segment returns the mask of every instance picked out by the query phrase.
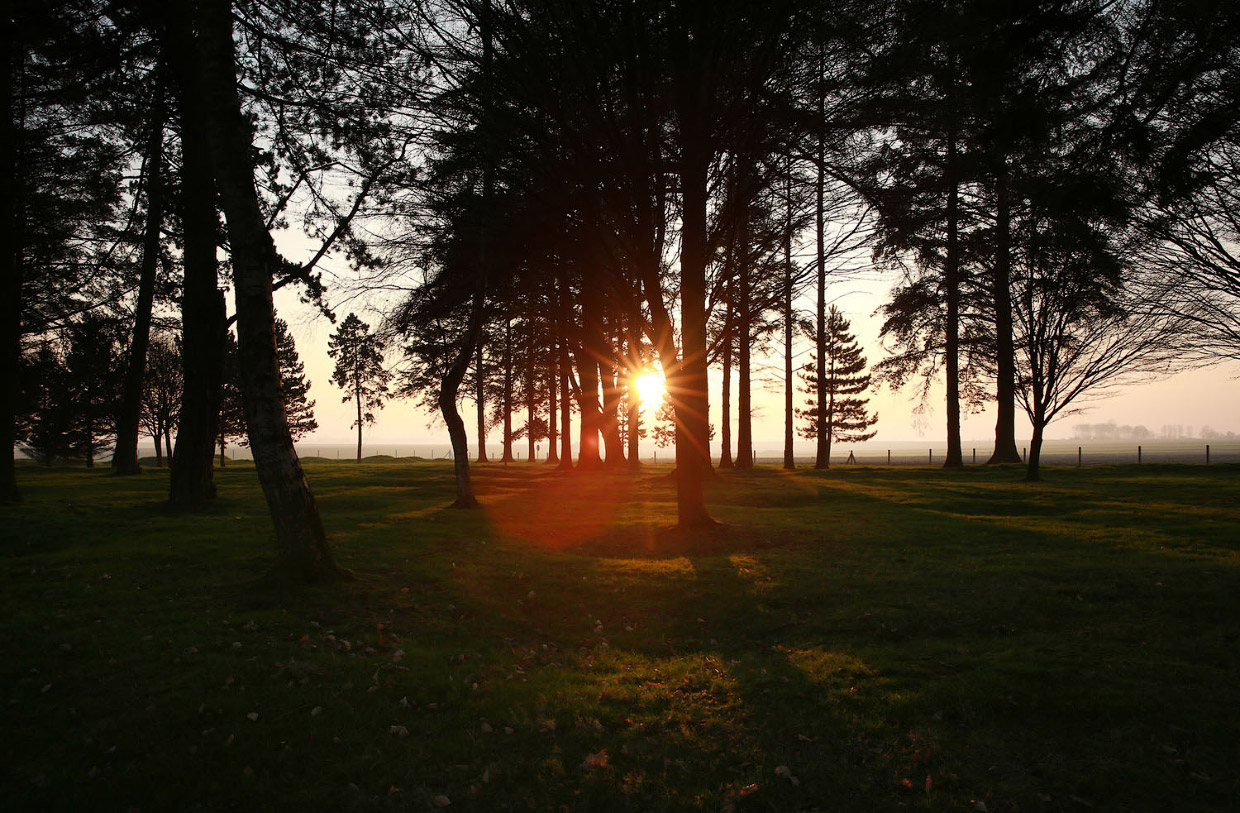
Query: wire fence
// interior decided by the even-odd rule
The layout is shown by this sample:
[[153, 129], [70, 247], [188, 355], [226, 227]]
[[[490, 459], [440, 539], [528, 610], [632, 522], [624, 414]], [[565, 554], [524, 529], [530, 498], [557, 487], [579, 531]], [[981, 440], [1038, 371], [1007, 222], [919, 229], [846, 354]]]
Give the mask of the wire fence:
[[[1145, 443], [1100, 443], [1073, 445], [1060, 442], [1044, 445], [1039, 463], [1044, 466], [1085, 466], [1135, 464], [1205, 464], [1240, 463], [1240, 441], [1226, 440], [1221, 442], [1185, 441]], [[941, 466], [946, 460], [947, 451], [945, 445], [915, 451], [906, 447], [884, 450], [869, 448], [836, 452], [831, 455], [831, 465]], [[982, 465], [988, 461], [992, 450], [988, 447], [967, 447], [963, 449], [964, 465]], [[755, 463], [759, 465], [782, 464], [783, 453], [762, 452], [755, 455]], [[814, 457], [797, 454], [793, 460], [798, 464], [813, 463]], [[1022, 462], [1028, 461], [1028, 445], [1020, 446]]]

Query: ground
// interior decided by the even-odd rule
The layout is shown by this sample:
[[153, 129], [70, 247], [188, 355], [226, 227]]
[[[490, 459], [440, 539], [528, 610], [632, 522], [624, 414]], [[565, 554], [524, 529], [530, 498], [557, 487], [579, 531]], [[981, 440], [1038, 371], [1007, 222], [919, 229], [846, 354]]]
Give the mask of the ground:
[[273, 559], [272, 534], [252, 468], [237, 464], [217, 473], [222, 498], [206, 515], [177, 514], [162, 505], [167, 475], [155, 469], [131, 479], [77, 469], [21, 469], [25, 504], [0, 509], [0, 698], [5, 809], [168, 809], [737, 810], [1229, 810], [1240, 802], [1240, 466], [1049, 468], [1044, 484], [1025, 484], [1020, 467], [949, 472], [928, 468], [723, 472], [707, 492], [719, 529], [697, 536], [670, 531], [676, 508], [667, 469], [648, 465], [639, 474], [560, 475], [539, 464], [476, 467], [482, 511], [453, 511], [451, 464], [404, 461], [306, 465], [337, 555], [357, 579], [338, 587], [278, 591], [258, 581]]

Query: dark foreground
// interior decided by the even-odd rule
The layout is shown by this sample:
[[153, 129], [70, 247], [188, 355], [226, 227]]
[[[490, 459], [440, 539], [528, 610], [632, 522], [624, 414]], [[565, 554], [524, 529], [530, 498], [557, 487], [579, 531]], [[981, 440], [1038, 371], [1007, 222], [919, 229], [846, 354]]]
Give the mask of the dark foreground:
[[20, 471], [26, 504], [1, 510], [0, 769], [6, 810], [178, 809], [727, 810], [990, 810], [1230, 810], [1240, 800], [1240, 468], [1155, 466], [1050, 470], [1043, 484], [1020, 483], [1021, 470], [866, 469], [722, 476], [711, 488], [712, 511], [727, 524], [707, 537], [667, 533], [675, 508], [665, 469], [567, 479], [530, 464], [480, 468], [483, 512], [450, 512], [450, 464], [403, 461], [390, 464], [310, 463], [309, 469], [338, 557], [358, 578], [340, 587], [283, 593], [255, 584], [270, 562], [271, 534], [251, 468], [220, 471], [222, 499], [207, 516], [174, 515], [160, 505], [167, 477], [157, 470], [126, 481], [83, 470]]

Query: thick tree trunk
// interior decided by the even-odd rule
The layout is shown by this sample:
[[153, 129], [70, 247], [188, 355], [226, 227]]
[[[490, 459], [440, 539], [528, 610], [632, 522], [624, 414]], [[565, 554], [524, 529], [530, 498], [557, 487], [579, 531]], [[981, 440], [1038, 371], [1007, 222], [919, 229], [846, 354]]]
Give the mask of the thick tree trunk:
[[170, 502], [182, 508], [201, 507], [214, 497], [213, 462], [220, 407], [226, 316], [223, 291], [218, 290], [216, 190], [206, 132], [207, 120], [203, 88], [192, 64], [195, 45], [191, 20], [178, 10], [167, 14], [168, 43], [163, 53], [168, 54], [176, 81], [182, 151], [181, 186], [184, 279], [182, 304], [182, 400], [175, 447], [170, 456]]
[[708, 440], [708, 417], [706, 315], [705, 309], [707, 250], [708, 157], [700, 130], [705, 125], [694, 101], [684, 100], [680, 118], [682, 150], [680, 171], [683, 197], [681, 271], [681, 303], [682, 357], [677, 377], [667, 385], [675, 407], [677, 427], [677, 497], [678, 525], [684, 529], [714, 524], [705, 507], [704, 481], [711, 468]]
[[600, 293], [597, 289], [597, 283], [588, 273], [583, 275], [581, 299], [582, 305], [582, 339], [576, 359], [577, 363], [579, 390], [578, 403], [580, 415], [578, 469], [590, 469], [600, 466], [599, 434], [601, 419], [601, 409], [599, 397], [599, 357], [602, 331]]
[[0, 172], [4, 173], [0, 187], [0, 249], [3, 267], [0, 272], [3, 277], [0, 299], [0, 316], [3, 320], [3, 343], [0, 347], [0, 374], [6, 384], [0, 388], [0, 504], [19, 502], [21, 497], [16, 480], [15, 454], [17, 405], [17, 388], [21, 367], [21, 313], [23, 265], [22, 237], [24, 232], [20, 223], [19, 191], [22, 184], [18, 162], [18, 134], [12, 115], [15, 97], [13, 63], [20, 53], [14, 43], [16, 33], [11, 15], [7, 12], [0, 15], [0, 45], [4, 46], [0, 58], [0, 103], [3, 113], [0, 117]]
[[475, 401], [477, 408], [477, 443], [478, 447], [477, 462], [482, 463], [488, 462], [486, 449], [487, 429], [485, 392], [484, 349], [482, 345], [481, 335], [474, 353], [475, 373]]
[[626, 315], [626, 328], [623, 335], [627, 361], [625, 367], [627, 371], [624, 376], [626, 391], [627, 411], [626, 422], [628, 430], [626, 439], [627, 443], [627, 458], [630, 468], [640, 468], [641, 411], [642, 407], [641, 395], [637, 385], [637, 380], [643, 373], [643, 361], [640, 349], [640, 342], [637, 324], [641, 318], [636, 303]]
[[284, 411], [276, 349], [272, 281], [278, 258], [260, 208], [253, 177], [251, 132], [238, 98], [230, 0], [203, 0], [200, 5], [198, 56], [208, 110], [207, 129], [218, 189], [228, 228], [235, 285], [239, 361], [244, 409], [255, 466], [275, 526], [278, 556], [273, 575], [302, 582], [332, 581], [341, 575], [332, 558], [315, 500], [296, 454]]
[[163, 85], [157, 89], [152, 118], [152, 130], [146, 151], [147, 174], [146, 181], [147, 209], [137, 301], [135, 305], [133, 332], [129, 350], [129, 359], [122, 386], [121, 400], [117, 420], [116, 446], [111, 465], [116, 475], [133, 475], [141, 472], [137, 450], [140, 426], [142, 392], [149, 344], [156, 274], [159, 260], [161, 231], [164, 209], [164, 167], [163, 152], [164, 112]]
[[442, 379], [438, 404], [448, 430], [453, 450], [454, 472], [457, 488], [457, 496], [451, 507], [465, 509], [476, 508], [479, 504], [472, 488], [466, 432], [463, 421], [457, 408], [457, 396], [475, 348], [481, 338], [482, 316], [484, 305], [484, 292], [479, 271], [479, 283], [471, 304], [470, 318], [463, 341], [452, 364]]
[[532, 340], [527, 340], [527, 353], [525, 361], [526, 408], [527, 414], [527, 461], [534, 462], [536, 455], [536, 435], [535, 431], [536, 411], [534, 350]]
[[958, 224], [959, 218], [959, 198], [956, 165], [957, 160], [956, 137], [954, 129], [948, 133], [946, 170], [948, 185], [946, 216], [947, 239], [944, 266], [944, 281], [946, 301], [945, 330], [945, 357], [947, 437], [947, 450], [944, 468], [957, 468], [963, 466], [960, 418], [959, 317], [961, 290]]
[[557, 326], [557, 334], [560, 395], [560, 440], [561, 446], [558, 470], [571, 471], [573, 467], [571, 444], [571, 410], [570, 363], [566, 333], [569, 320], [568, 281], [562, 276], [558, 282], [558, 291], [559, 303]]
[[513, 441], [512, 432], [513, 359], [512, 346], [512, 322], [511, 317], [507, 317], [505, 321], [503, 362], [504, 370], [502, 408], [503, 413], [502, 420], [503, 433], [502, 438], [502, 452], [501, 463], [515, 462], [512, 446]]
[[1013, 336], [1013, 316], [1010, 282], [1011, 263], [1010, 204], [1006, 163], [1004, 162], [996, 176], [996, 253], [993, 283], [993, 301], [996, 336], [996, 410], [997, 414], [994, 452], [987, 462], [991, 464], [1022, 462], [1015, 440], [1015, 354]]
[[1040, 453], [1043, 443], [1043, 436], [1045, 420], [1039, 413], [1033, 421], [1033, 431], [1029, 449], [1026, 478], [1030, 482], [1036, 482], [1040, 480]]

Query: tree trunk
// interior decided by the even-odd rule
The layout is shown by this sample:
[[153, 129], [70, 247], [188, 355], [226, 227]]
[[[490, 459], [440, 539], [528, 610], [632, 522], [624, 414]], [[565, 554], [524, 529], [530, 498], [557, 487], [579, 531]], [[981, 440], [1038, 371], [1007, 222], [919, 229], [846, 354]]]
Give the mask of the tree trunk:
[[220, 469], [224, 469], [226, 466], [226, 438], [224, 434], [220, 433], [218, 441], [219, 451], [219, 465]]
[[[817, 172], [815, 187], [816, 264], [816, 320], [815, 349], [817, 361], [817, 372], [815, 384], [816, 402], [815, 408], [818, 427], [816, 438], [815, 468], [826, 469], [830, 467], [830, 448], [833, 433], [828, 422], [826, 402], [828, 396], [826, 372], [826, 277], [825, 252], [825, 136], [820, 128], [818, 137]], [[825, 118], [822, 118], [824, 105], [823, 91], [820, 86], [819, 93], [820, 126], [825, 124]]]
[[142, 392], [150, 334], [155, 283], [159, 257], [164, 205], [163, 174], [164, 93], [162, 84], [157, 88], [152, 117], [152, 132], [146, 149], [147, 169], [146, 187], [147, 199], [147, 218], [145, 224], [137, 301], [135, 307], [133, 331], [117, 420], [116, 446], [112, 461], [113, 473], [120, 475], [133, 475], [141, 472], [137, 450], [140, 425]]
[[163, 465], [162, 442], [161, 432], [157, 430], [150, 434], [154, 442], [154, 447], [157, 467], [162, 469]]
[[719, 465], [721, 469], [733, 469], [731, 419], [731, 380], [734, 319], [733, 290], [731, 260], [733, 253], [729, 248], [729, 276], [726, 285], [726, 306], [722, 353], [721, 418], [721, 456]]
[[485, 389], [484, 352], [481, 334], [474, 353], [475, 357], [475, 400], [477, 407], [477, 442], [478, 446], [477, 463], [483, 463], [488, 462], [486, 446], [487, 431]]
[[1010, 280], [1011, 263], [1010, 202], [1006, 164], [1004, 160], [996, 177], [996, 253], [993, 283], [993, 301], [996, 336], [996, 408], [997, 416], [994, 452], [987, 462], [991, 464], [1022, 462], [1015, 440], [1015, 358]]
[[708, 438], [708, 393], [705, 295], [706, 291], [708, 175], [709, 156], [704, 144], [704, 118], [694, 99], [682, 99], [680, 115], [682, 150], [680, 170], [683, 200], [681, 266], [681, 304], [682, 356], [675, 380], [668, 383], [676, 412], [677, 504], [679, 528], [692, 528], [715, 524], [705, 508], [704, 481], [710, 469]]
[[946, 169], [948, 188], [946, 217], [947, 239], [944, 267], [944, 280], [946, 300], [945, 336], [945, 357], [947, 432], [947, 450], [944, 468], [958, 468], [963, 466], [960, 417], [959, 328], [959, 314], [961, 294], [959, 243], [958, 229], [959, 209], [956, 138], [953, 121], [949, 126]]
[[253, 177], [251, 132], [238, 96], [230, 0], [203, 0], [200, 5], [198, 60], [208, 109], [207, 130], [217, 185], [228, 228], [235, 285], [239, 360], [244, 408], [254, 463], [275, 526], [278, 556], [272, 575], [302, 582], [332, 581], [341, 575], [332, 558], [316, 503], [295, 451], [284, 410], [276, 348], [272, 280], [279, 259], [261, 211]]
[[457, 496], [451, 507], [463, 509], [476, 508], [479, 504], [472, 488], [466, 432], [456, 404], [460, 384], [463, 380], [475, 348], [481, 338], [482, 314], [484, 307], [484, 297], [483, 280], [480, 261], [477, 289], [472, 300], [470, 318], [462, 345], [458, 350], [457, 355], [441, 382], [439, 401], [440, 410], [448, 429], [453, 451], [454, 472], [457, 488]]
[[503, 418], [502, 454], [501, 463], [515, 462], [512, 445], [513, 440], [512, 433], [513, 358], [512, 349], [512, 322], [511, 317], [506, 317], [505, 323], [503, 363], [504, 367], [504, 384], [502, 404]]
[[549, 396], [548, 413], [548, 453], [546, 461], [549, 464], [559, 464], [558, 442], [559, 438], [559, 433], [557, 429], [558, 411], [558, 341], [554, 341], [548, 358], [547, 371], [548, 392]]
[[566, 335], [567, 325], [569, 320], [568, 285], [567, 280], [562, 275], [558, 281], [558, 293], [559, 303], [557, 329], [558, 357], [560, 396], [560, 438], [561, 446], [558, 470], [571, 471], [573, 467], [571, 445], [571, 412], [570, 363]]
[[795, 385], [793, 369], [793, 339], [794, 335], [793, 286], [794, 281], [792, 253], [792, 192], [791, 161], [789, 160], [786, 190], [786, 216], [784, 234], [784, 251], [785, 255], [784, 272], [784, 356], [785, 366], [784, 419], [784, 455], [783, 468], [787, 470], [795, 469], [794, 452], [795, 427], [794, 422], [794, 403]]
[[357, 442], [356, 461], [360, 463], [362, 459], [363, 429], [363, 417], [360, 375], [360, 371], [355, 371], [354, 382], [356, 410]]
[[218, 290], [216, 189], [206, 133], [207, 119], [203, 88], [193, 65], [194, 39], [192, 23], [181, 11], [170, 12], [166, 19], [167, 44], [162, 50], [168, 56], [175, 80], [182, 150], [181, 187], [183, 245], [182, 350], [183, 379], [176, 442], [170, 456], [169, 496], [171, 504], [183, 508], [200, 508], [215, 496], [213, 463], [220, 407], [226, 316], [223, 291]]
[[751, 396], [752, 386], [751, 363], [752, 316], [751, 309], [751, 284], [748, 215], [741, 218], [741, 227], [738, 242], [739, 263], [738, 272], [738, 294], [739, 304], [736, 315], [738, 333], [738, 373], [737, 448], [736, 467], [743, 470], [752, 470], [754, 463], [754, 453], [752, 439], [752, 413]]
[[534, 462], [536, 454], [536, 435], [535, 431], [536, 409], [535, 384], [536, 379], [535, 372], [533, 339], [527, 334], [526, 346], [527, 350], [525, 361], [526, 406], [527, 416], [527, 461]]
[[1036, 482], [1040, 480], [1040, 453], [1043, 442], [1043, 436], [1045, 421], [1039, 412], [1033, 423], [1033, 431], [1029, 449], [1026, 478], [1030, 482]]
[[[601, 427], [606, 456], [606, 464], [610, 467], [622, 467], [625, 463], [624, 444], [620, 434], [619, 405], [621, 391], [618, 382], [618, 346], [611, 341], [606, 329], [600, 334], [599, 363], [602, 385], [602, 418]], [[614, 328], [614, 310], [609, 310], [605, 328]]]
[[7, 5], [5, 13], [0, 15], [0, 93], [3, 115], [0, 119], [0, 172], [4, 173], [0, 187], [0, 251], [3, 255], [1, 274], [3, 278], [0, 299], [0, 316], [3, 320], [3, 345], [0, 349], [0, 375], [6, 383], [0, 390], [0, 504], [20, 502], [21, 497], [16, 480], [15, 454], [18, 389], [16, 385], [20, 378], [22, 336], [21, 313], [23, 265], [22, 239], [25, 231], [21, 226], [19, 196], [23, 181], [20, 176], [18, 134], [13, 117], [15, 95], [13, 62], [22, 52], [14, 46], [16, 31]]
[[601, 419], [601, 410], [599, 396], [599, 368], [598, 361], [602, 334], [600, 293], [597, 289], [597, 282], [591, 280], [589, 274], [584, 274], [582, 282], [582, 339], [577, 356], [579, 390], [578, 403], [580, 415], [580, 432], [578, 456], [578, 470], [596, 468], [601, 464], [599, 445], [599, 434]]
[[[93, 419], [87, 417], [85, 421], [85, 466], [89, 469], [94, 467], [95, 436]], [[87, 410], [93, 410], [93, 404], [87, 403]]]

